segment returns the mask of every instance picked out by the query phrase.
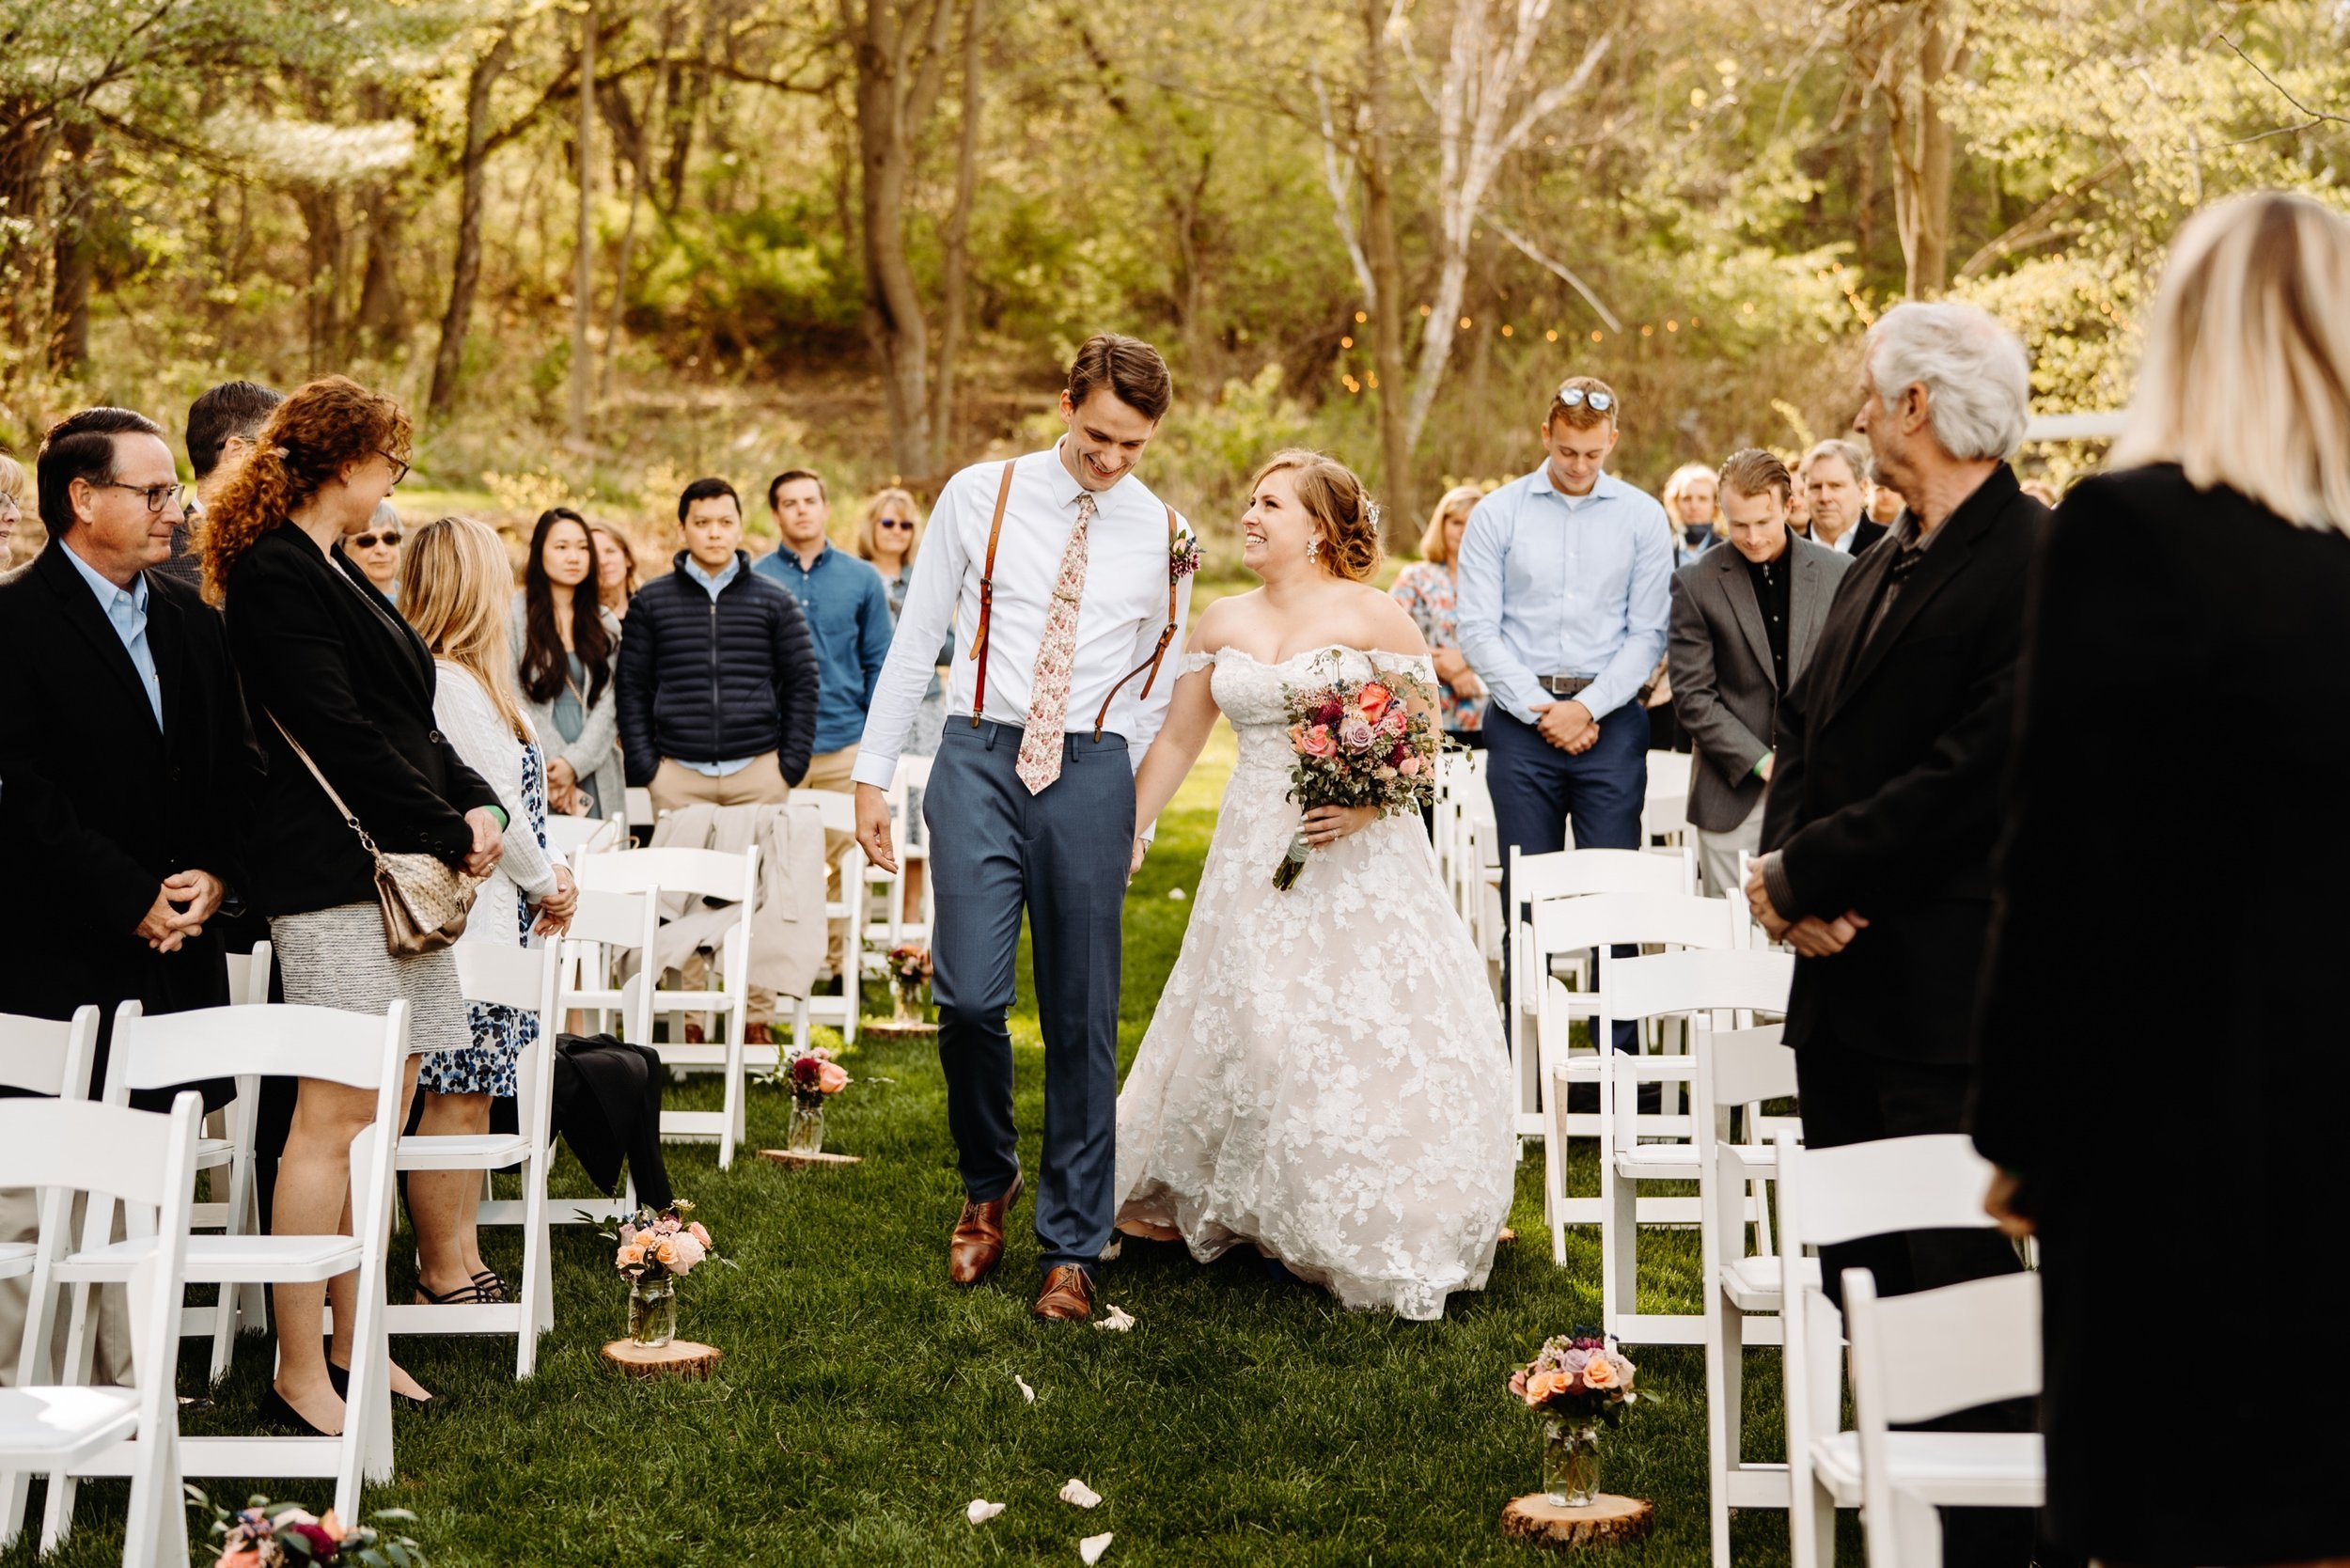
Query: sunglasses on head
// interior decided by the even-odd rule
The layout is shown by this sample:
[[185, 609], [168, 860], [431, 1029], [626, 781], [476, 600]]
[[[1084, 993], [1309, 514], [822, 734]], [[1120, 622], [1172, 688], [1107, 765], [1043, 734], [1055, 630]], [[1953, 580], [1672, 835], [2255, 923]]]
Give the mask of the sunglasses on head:
[[1562, 384], [1556, 394], [1558, 402], [1563, 407], [1574, 408], [1587, 405], [1596, 412], [1606, 413], [1616, 405], [1617, 400], [1611, 392]]
[[363, 550], [375, 548], [378, 542], [396, 547], [401, 543], [402, 536], [399, 530], [388, 530], [380, 534], [373, 532], [363, 533], [355, 536], [352, 542], [355, 547]]

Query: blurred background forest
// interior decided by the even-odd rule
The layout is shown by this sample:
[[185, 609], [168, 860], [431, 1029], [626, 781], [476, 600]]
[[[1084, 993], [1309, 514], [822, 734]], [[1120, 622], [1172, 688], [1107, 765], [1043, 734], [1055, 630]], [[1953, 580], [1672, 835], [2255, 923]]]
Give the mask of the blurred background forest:
[[[1672, 465], [1754, 442], [1791, 451], [1845, 423], [1858, 333], [1892, 299], [1950, 293], [1979, 300], [2025, 332], [2044, 412], [2120, 407], [2154, 263], [2184, 213], [2217, 195], [2273, 184], [2350, 202], [2350, 5], [2342, 0], [0, 0], [0, 441], [28, 453], [46, 419], [85, 401], [121, 402], [177, 426], [193, 394], [231, 376], [287, 385], [332, 369], [395, 390], [419, 417], [417, 486], [514, 516], [568, 496], [657, 538], [682, 480], [713, 470], [751, 487], [782, 466], [815, 465], [850, 493], [901, 476], [927, 492], [958, 464], [1041, 431], [1068, 352], [1104, 327], [1144, 335], [1168, 353], [1180, 398], [1147, 478], [1217, 534], [1258, 457], [1287, 442], [1327, 447], [1367, 471], [1403, 539], [1446, 481], [1525, 471], [1548, 386], [1573, 371], [1606, 376], [1627, 400], [1620, 471], [1653, 489]], [[2092, 453], [2044, 447], [2033, 460], [2061, 477]]]

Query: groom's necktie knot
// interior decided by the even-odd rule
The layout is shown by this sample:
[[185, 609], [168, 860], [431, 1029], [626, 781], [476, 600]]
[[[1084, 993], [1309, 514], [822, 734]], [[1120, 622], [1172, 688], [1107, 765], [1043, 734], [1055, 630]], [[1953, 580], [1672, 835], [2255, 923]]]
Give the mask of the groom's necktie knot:
[[1091, 492], [1082, 492], [1076, 500], [1076, 522], [1066, 545], [1055, 585], [1033, 673], [1026, 724], [1016, 766], [1017, 775], [1034, 794], [1041, 792], [1058, 777], [1063, 762], [1065, 721], [1071, 684], [1077, 621], [1087, 567], [1089, 526], [1099, 508]]

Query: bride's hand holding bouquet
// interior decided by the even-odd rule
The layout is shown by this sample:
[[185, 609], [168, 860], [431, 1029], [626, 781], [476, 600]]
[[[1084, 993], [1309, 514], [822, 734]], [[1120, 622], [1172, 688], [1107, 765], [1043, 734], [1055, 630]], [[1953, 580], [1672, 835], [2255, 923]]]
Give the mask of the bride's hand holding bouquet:
[[[1322, 683], [1285, 690], [1294, 760], [1289, 798], [1307, 808], [1299, 829], [1273, 877], [1275, 887], [1286, 890], [1295, 884], [1312, 849], [1326, 846], [1385, 816], [1418, 811], [1434, 799], [1434, 760], [1442, 740], [1434, 725], [1433, 695], [1411, 675], [1395, 671], [1364, 682], [1346, 679], [1333, 671]], [[1328, 654], [1315, 667], [1336, 661]]]

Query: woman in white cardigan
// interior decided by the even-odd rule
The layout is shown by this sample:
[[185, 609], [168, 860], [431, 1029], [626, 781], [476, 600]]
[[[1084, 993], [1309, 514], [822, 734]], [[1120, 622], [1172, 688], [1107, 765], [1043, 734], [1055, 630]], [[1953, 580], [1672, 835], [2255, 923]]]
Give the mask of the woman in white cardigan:
[[617, 725], [617, 680], [621, 622], [599, 603], [596, 548], [588, 525], [575, 510], [559, 506], [541, 514], [532, 535], [524, 588], [513, 593], [507, 620], [519, 700], [547, 753], [551, 808], [558, 814], [608, 818], [624, 815], [624, 776]]
[[[494, 531], [471, 519], [449, 517], [433, 521], [412, 536], [402, 572], [401, 607], [435, 656], [439, 676], [434, 705], [436, 723], [459, 754], [494, 789], [507, 817], [501, 863], [478, 890], [461, 941], [531, 946], [538, 937], [559, 933], [568, 923], [578, 897], [568, 871], [546, 850], [547, 772], [531, 726], [514, 698], [503, 602], [512, 582], [505, 547]], [[493, 1098], [517, 1094], [517, 1058], [536, 1040], [537, 1019], [525, 1010], [469, 1002], [472, 1045], [427, 1056], [418, 1082], [426, 1094], [420, 1130], [427, 1135], [480, 1135], [489, 1132]], [[481, 1186], [478, 1171], [417, 1171], [409, 1177], [409, 1200], [419, 1236], [418, 1300], [437, 1305], [507, 1300], [505, 1282], [479, 1257], [477, 1220]]]

